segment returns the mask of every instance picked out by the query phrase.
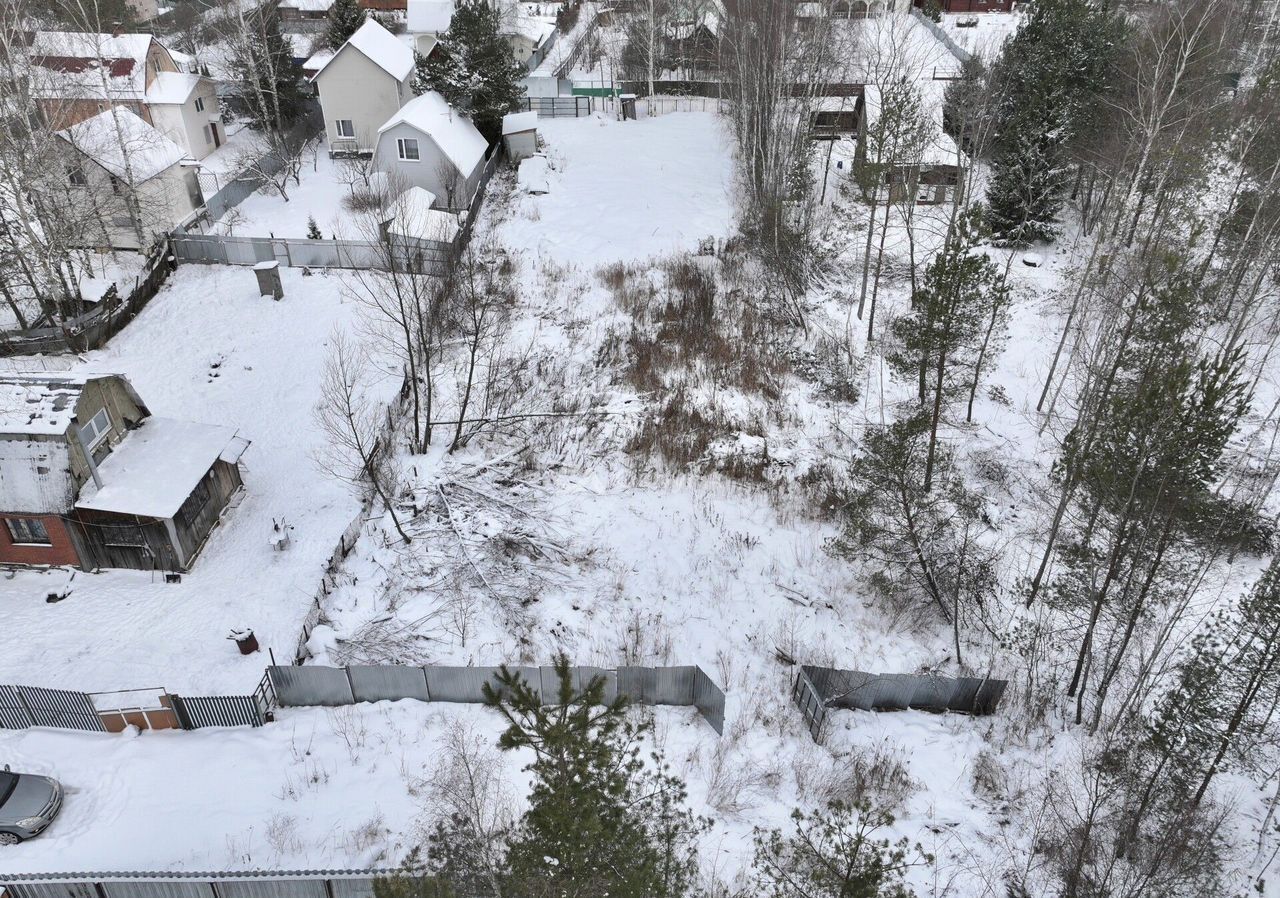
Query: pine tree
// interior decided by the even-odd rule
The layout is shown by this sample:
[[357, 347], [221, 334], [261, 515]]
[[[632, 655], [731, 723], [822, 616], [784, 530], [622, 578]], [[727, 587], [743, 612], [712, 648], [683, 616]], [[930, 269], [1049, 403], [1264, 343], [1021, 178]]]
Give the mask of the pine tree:
[[990, 317], [1006, 304], [1009, 289], [999, 268], [980, 248], [984, 235], [983, 210], [976, 206], [961, 213], [949, 239], [930, 264], [912, 298], [912, 312], [897, 319], [892, 329], [900, 344], [888, 358], [897, 374], [917, 380], [917, 393], [928, 424], [928, 445], [923, 486], [927, 492], [932, 482], [939, 423], [949, 401], [964, 386], [956, 376], [956, 371], [972, 372], [976, 367], [977, 357]]
[[282, 36], [278, 8], [268, 3], [245, 15], [246, 29], [235, 45], [234, 69], [240, 74], [234, 85], [254, 127], [258, 129], [279, 131], [299, 118], [305, 111], [307, 102], [301, 83], [301, 70], [294, 61], [292, 47]]
[[484, 0], [463, 0], [456, 8], [447, 34], [442, 38], [429, 57], [417, 56], [417, 68], [412, 87], [419, 94], [432, 90], [439, 92], [452, 107], [470, 116], [478, 129], [492, 142], [500, 138], [502, 117], [514, 109], [525, 92], [521, 82], [527, 73], [524, 66], [513, 59], [510, 46], [501, 33], [501, 13], [497, 4], [492, 5]]
[[326, 43], [330, 49], [336, 51], [366, 22], [366, 12], [358, 0], [334, 0], [328, 14], [326, 33]]
[[903, 883], [904, 872], [916, 863], [931, 861], [916, 844], [914, 850], [921, 860], [910, 861], [908, 841], [903, 838], [894, 843], [874, 837], [879, 831], [893, 824], [893, 816], [862, 801], [852, 805], [834, 801], [824, 809], [807, 814], [797, 810], [791, 815], [796, 828], [793, 835], [785, 836], [778, 830], [755, 830], [755, 893], [770, 898], [909, 898], [915, 894]]
[[646, 898], [657, 895], [679, 898], [690, 890], [696, 868], [694, 839], [707, 825], [685, 809], [685, 787], [655, 753], [648, 764], [641, 758], [639, 742], [650, 733], [651, 724], [629, 721], [625, 696], [605, 701], [605, 678], [596, 676], [577, 691], [567, 657], [561, 654], [554, 661], [558, 682], [557, 693], [546, 706], [539, 691], [529, 686], [518, 673], [501, 668], [496, 687], [485, 685], [486, 700], [501, 713], [509, 725], [498, 741], [502, 750], [531, 749], [535, 757], [527, 769], [534, 775], [529, 806], [510, 844], [507, 857], [509, 883], [504, 892], [528, 898]]
[[1105, 6], [1086, 0], [1037, 0], [1007, 43], [991, 72], [993, 94], [999, 98], [994, 115], [992, 178], [988, 197], [994, 234], [1004, 243], [1019, 245], [1054, 236], [1072, 145], [1087, 132], [1102, 96], [1107, 92], [1111, 64], [1123, 37], [1120, 19]]

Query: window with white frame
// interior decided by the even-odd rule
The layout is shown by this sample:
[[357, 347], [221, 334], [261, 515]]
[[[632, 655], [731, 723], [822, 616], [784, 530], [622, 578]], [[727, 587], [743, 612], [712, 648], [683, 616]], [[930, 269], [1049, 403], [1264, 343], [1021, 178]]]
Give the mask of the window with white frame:
[[197, 97], [194, 104], [196, 112], [204, 112], [204, 97]]
[[111, 429], [110, 418], [107, 411], [104, 407], [96, 413], [83, 425], [79, 429], [80, 436], [85, 446], [92, 450], [107, 437]]
[[341, 138], [354, 138], [354, 130], [353, 121], [348, 119], [337, 119], [335, 122], [337, 136]]
[[6, 518], [6, 523], [12, 543], [19, 544], [51, 545], [51, 540], [43, 521], [37, 518]]
[[397, 140], [397, 146], [399, 159], [407, 161], [420, 161], [418, 139], [402, 138]]

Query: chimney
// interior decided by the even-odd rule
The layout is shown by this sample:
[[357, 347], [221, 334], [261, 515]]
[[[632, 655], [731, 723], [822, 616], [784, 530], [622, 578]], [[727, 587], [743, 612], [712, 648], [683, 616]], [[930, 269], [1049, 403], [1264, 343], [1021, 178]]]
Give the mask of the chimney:
[[118, 21], [112, 23], [112, 37], [119, 37], [122, 32], [122, 23]]

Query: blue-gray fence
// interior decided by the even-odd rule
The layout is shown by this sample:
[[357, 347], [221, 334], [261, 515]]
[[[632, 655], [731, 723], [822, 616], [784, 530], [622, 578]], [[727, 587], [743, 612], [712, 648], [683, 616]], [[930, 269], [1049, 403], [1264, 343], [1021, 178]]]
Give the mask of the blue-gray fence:
[[[334, 667], [315, 665], [269, 667], [268, 674], [281, 706], [339, 706], [373, 701], [411, 699], [439, 702], [483, 703], [485, 684], [497, 686], [497, 666], [436, 666], [418, 667], [391, 665]], [[725, 693], [696, 665], [661, 667], [622, 666], [615, 669], [592, 667], [572, 667], [574, 690], [581, 690], [594, 676], [604, 677], [606, 701], [622, 693], [634, 704], [693, 706], [718, 734], [723, 730]], [[514, 670], [547, 702], [553, 701], [559, 685], [553, 667], [513, 666]]]
[[964, 677], [956, 678], [924, 675], [874, 674], [859, 671], [802, 665], [793, 683], [792, 696], [814, 741], [821, 742], [829, 708], [884, 711], [914, 709], [938, 712], [956, 712], [977, 715], [994, 713], [1007, 687], [1007, 681], [984, 677]]
[[393, 875], [396, 871], [385, 869], [364, 870], [179, 872], [150, 873], [144, 872], [95, 872], [28, 874], [0, 874], [0, 892], [7, 891], [8, 898], [373, 898], [375, 877]]

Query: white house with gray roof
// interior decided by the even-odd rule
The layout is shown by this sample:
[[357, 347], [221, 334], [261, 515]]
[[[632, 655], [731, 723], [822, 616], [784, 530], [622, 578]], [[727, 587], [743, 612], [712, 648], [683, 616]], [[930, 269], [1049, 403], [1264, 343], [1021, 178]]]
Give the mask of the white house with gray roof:
[[370, 17], [337, 52], [322, 65], [312, 79], [319, 94], [331, 154], [368, 154], [374, 151], [381, 126], [414, 97], [410, 85], [414, 72], [414, 53], [407, 45]]
[[488, 143], [468, 117], [454, 110], [438, 92], [429, 91], [414, 99], [398, 110], [378, 129], [374, 161], [374, 168], [386, 173], [396, 190], [419, 187], [433, 194], [440, 208], [456, 210], [466, 208], [477, 188], [484, 165]]

